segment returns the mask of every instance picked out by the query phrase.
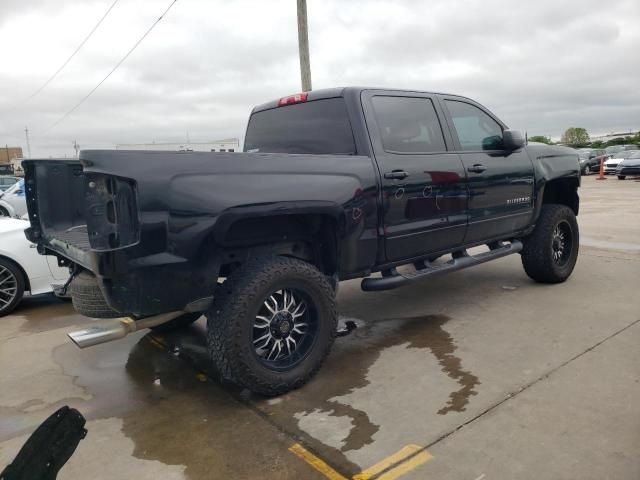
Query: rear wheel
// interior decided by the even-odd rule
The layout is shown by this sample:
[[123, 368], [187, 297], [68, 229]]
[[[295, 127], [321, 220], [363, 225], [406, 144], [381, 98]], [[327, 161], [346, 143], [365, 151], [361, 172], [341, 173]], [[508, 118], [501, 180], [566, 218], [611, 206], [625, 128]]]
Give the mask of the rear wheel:
[[21, 270], [13, 261], [0, 257], [0, 316], [5, 316], [12, 312], [22, 299], [24, 294], [25, 280]]
[[0, 217], [9, 217], [10, 215], [8, 211], [5, 207], [0, 206]]
[[218, 291], [211, 309], [207, 314], [207, 330], [209, 354], [216, 370], [222, 378], [257, 393], [270, 396], [281, 394], [301, 386], [315, 374], [328, 354], [336, 335], [337, 319], [334, 291], [326, 276], [313, 266], [300, 260], [284, 257], [269, 257], [254, 260], [234, 272], [225, 282]]
[[589, 165], [585, 165], [585, 166], [582, 170], [582, 175], [589, 175], [590, 173], [590, 169]]
[[571, 274], [577, 260], [579, 245], [579, 233], [578, 226], [574, 212], [568, 206], [556, 204], [544, 204], [534, 230], [532, 234], [523, 241], [524, 245], [521, 256], [525, 271], [530, 278], [542, 283], [557, 283], [565, 281]]

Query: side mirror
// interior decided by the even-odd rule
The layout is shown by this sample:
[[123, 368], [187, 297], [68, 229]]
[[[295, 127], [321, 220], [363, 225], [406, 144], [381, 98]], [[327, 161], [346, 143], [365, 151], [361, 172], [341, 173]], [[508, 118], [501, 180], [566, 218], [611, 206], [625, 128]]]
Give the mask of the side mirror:
[[513, 151], [521, 148], [525, 146], [525, 141], [524, 137], [520, 131], [507, 129], [503, 131], [503, 141], [504, 149], [508, 151]]

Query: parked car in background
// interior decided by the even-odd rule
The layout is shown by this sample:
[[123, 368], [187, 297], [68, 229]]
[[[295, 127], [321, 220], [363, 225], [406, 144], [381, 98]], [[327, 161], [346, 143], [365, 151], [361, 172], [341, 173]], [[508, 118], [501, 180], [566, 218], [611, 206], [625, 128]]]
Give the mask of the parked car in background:
[[604, 174], [616, 174], [617, 168], [621, 161], [632, 156], [636, 154], [637, 150], [635, 151], [622, 151], [613, 155], [611, 158], [607, 159], [604, 163]]
[[610, 146], [605, 148], [605, 153], [610, 157], [618, 153], [631, 150], [637, 150], [639, 149], [638, 145], [630, 144], [627, 144], [623, 145], [616, 145]]
[[587, 175], [592, 172], [599, 170], [601, 160], [605, 159], [607, 155], [605, 149], [597, 149], [583, 148], [578, 150], [579, 159], [581, 172], [583, 175]]
[[0, 216], [20, 218], [27, 213], [26, 200], [25, 194], [24, 179], [21, 179], [11, 186], [5, 191], [0, 193]]
[[27, 240], [24, 233], [25, 228], [29, 227], [30, 223], [26, 220], [10, 218], [0, 218], [0, 316], [5, 316], [15, 309], [22, 299], [26, 291], [33, 295], [50, 293], [60, 285], [64, 285], [69, 276], [69, 268], [59, 266], [55, 257], [39, 255], [35, 245]]
[[640, 151], [630, 151], [622, 161], [617, 165], [616, 170], [616, 174], [619, 180], [624, 180], [628, 176], [640, 176]]
[[6, 176], [2, 175], [4, 176], [0, 176], [0, 191], [5, 191], [10, 187], [20, 180], [20, 178], [19, 177], [11, 176]]

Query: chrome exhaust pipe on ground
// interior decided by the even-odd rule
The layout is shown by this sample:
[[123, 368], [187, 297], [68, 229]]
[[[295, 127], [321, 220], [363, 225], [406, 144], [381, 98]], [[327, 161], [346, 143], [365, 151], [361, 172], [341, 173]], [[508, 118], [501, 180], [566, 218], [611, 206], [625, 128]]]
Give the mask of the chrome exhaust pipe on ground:
[[67, 336], [80, 348], [85, 348], [123, 338], [129, 334], [140, 330], [157, 326], [172, 320], [185, 313], [184, 311], [174, 311], [137, 320], [130, 317], [121, 317], [112, 319], [96, 321], [88, 327], [78, 331], [70, 332]]

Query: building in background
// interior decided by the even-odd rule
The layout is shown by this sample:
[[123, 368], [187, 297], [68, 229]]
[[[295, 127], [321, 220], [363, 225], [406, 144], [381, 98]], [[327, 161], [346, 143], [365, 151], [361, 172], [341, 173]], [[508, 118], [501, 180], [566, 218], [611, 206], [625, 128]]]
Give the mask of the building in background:
[[22, 171], [21, 162], [23, 158], [22, 147], [10, 147], [6, 144], [4, 147], [0, 147], [0, 174], [20, 174]]
[[202, 152], [235, 152], [239, 151], [239, 138], [231, 138], [207, 142], [192, 142], [170, 143], [162, 143], [134, 144], [120, 144], [116, 145], [116, 150], [153, 150], [157, 151]]
[[23, 153], [21, 147], [13, 147], [5, 146], [0, 148], [0, 164], [10, 164], [12, 159], [18, 158], [23, 159]]
[[591, 141], [598, 141], [605, 142], [621, 138], [632, 137], [639, 131], [637, 130], [630, 130], [629, 132], [617, 133], [611, 133], [603, 135], [591, 135], [590, 138]]

